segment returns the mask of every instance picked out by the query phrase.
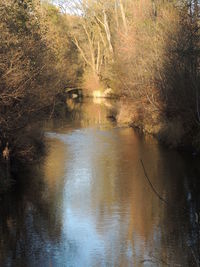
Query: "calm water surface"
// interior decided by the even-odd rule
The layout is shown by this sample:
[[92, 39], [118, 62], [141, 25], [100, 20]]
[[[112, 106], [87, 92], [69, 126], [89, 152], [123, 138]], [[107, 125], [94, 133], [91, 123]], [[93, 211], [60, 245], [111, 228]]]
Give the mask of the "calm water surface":
[[[34, 267], [39, 266], [71, 267], [122, 266], [198, 266], [199, 248], [199, 227], [196, 214], [200, 208], [200, 199], [198, 195], [200, 184], [200, 161], [194, 157], [181, 155], [177, 152], [162, 147], [149, 137], [142, 137], [131, 129], [118, 127], [107, 119], [108, 110], [112, 107], [112, 103], [89, 103], [70, 105], [72, 111], [71, 115], [64, 119], [51, 121], [45, 125], [48, 151], [44, 159], [30, 170], [24, 170], [19, 178], [19, 183], [8, 193], [1, 196], [0, 201], [0, 266]], [[171, 204], [166, 205], [154, 194], [147, 181], [140, 163], [141, 157], [143, 161], [149, 177], [160, 195]]]

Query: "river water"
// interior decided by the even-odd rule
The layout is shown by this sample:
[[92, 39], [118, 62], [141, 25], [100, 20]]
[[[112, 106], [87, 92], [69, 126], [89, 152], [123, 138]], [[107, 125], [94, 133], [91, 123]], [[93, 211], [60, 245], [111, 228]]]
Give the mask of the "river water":
[[[43, 159], [30, 169], [22, 171], [18, 178], [18, 182], [11, 191], [0, 196], [0, 266], [35, 267], [57, 267], [136, 266], [198, 266], [199, 248], [199, 232], [198, 215], [200, 200], [198, 193], [200, 188], [200, 160], [194, 156], [184, 155], [163, 147], [150, 137], [140, 135], [132, 129], [119, 127], [107, 118], [108, 112], [114, 103], [94, 103], [88, 102], [70, 105], [71, 113], [61, 119], [55, 119], [45, 124], [47, 152]], [[160, 196], [166, 200], [168, 204], [164, 203], [153, 191], [144, 173], [140, 160], [143, 161], [148, 177]]]

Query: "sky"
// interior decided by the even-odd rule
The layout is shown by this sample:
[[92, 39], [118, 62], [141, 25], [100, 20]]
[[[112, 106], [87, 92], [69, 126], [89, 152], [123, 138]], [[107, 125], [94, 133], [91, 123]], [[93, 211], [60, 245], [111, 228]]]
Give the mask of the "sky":
[[52, 0], [52, 4], [53, 3], [60, 8], [62, 12], [67, 13], [79, 15], [81, 14], [81, 12], [78, 8], [79, 3], [80, 5], [81, 0]]

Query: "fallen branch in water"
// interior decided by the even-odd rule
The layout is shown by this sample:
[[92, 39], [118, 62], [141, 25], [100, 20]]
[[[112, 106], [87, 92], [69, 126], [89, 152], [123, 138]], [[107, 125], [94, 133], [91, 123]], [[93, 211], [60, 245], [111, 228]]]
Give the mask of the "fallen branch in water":
[[143, 162], [141, 158], [140, 160], [141, 164], [146, 178], [151, 188], [155, 194], [156, 194], [158, 198], [166, 204], [168, 205], [170, 204], [166, 201], [168, 200], [166, 200], [158, 193], [153, 185], [150, 180], [148, 176]]
[[[145, 177], [147, 180], [151, 188], [158, 198], [162, 201], [167, 205], [170, 206], [174, 206], [161, 196], [156, 190], [148, 176], [148, 175], [143, 162], [141, 158], [140, 160], [144, 173]], [[200, 259], [199, 261], [197, 254], [196, 256], [195, 252], [191, 246], [189, 246], [186, 244], [191, 250], [193, 257], [197, 267], [200, 267]], [[186, 212], [188, 212], [188, 210], [186, 208], [182, 207], [180, 208]]]

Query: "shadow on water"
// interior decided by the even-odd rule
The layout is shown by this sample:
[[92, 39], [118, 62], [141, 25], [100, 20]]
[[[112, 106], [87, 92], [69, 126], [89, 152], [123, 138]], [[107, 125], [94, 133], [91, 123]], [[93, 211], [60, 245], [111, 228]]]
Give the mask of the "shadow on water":
[[[117, 103], [94, 103], [90, 101], [86, 103], [71, 104], [71, 111], [70, 116], [52, 120], [44, 125], [46, 132], [46, 143], [48, 152], [44, 159], [30, 170], [23, 169], [18, 173], [19, 183], [13, 188], [12, 192], [2, 195], [0, 201], [0, 266], [73, 266], [77, 267], [94, 266], [197, 266], [199, 251], [199, 227], [197, 214], [200, 209], [199, 183], [200, 171], [199, 160], [162, 147], [150, 137], [142, 137], [131, 129], [119, 128], [107, 119], [108, 111]], [[152, 191], [145, 178], [139, 159], [142, 158], [151, 181], [160, 195], [172, 204], [166, 206]]]

